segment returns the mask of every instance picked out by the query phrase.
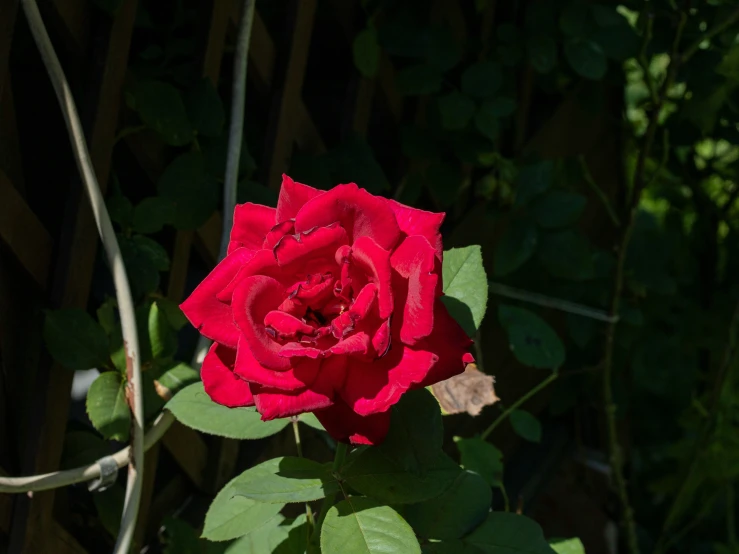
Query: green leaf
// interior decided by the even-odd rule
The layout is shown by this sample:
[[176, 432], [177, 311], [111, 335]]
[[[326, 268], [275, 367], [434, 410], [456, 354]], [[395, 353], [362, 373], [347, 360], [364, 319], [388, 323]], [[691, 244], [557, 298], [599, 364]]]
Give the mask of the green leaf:
[[462, 91], [466, 94], [474, 97], [483, 98], [489, 97], [496, 93], [502, 84], [503, 79], [501, 69], [497, 63], [488, 61], [476, 63], [467, 68], [462, 76], [461, 83]]
[[408, 522], [419, 536], [429, 539], [451, 540], [461, 537], [473, 529], [484, 520], [489, 511], [492, 500], [492, 491], [483, 478], [476, 473], [468, 471], [462, 471], [447, 491], [437, 497], [421, 503], [410, 505], [405, 509], [404, 514]]
[[368, 448], [348, 458], [345, 467], [340, 472], [343, 479], [353, 488], [363, 494], [391, 504], [415, 503], [436, 497], [449, 488], [460, 471], [459, 466], [443, 453], [437, 453], [434, 458], [426, 458], [421, 469], [414, 471], [405, 467], [398, 461], [384, 454], [376, 448]]
[[126, 399], [125, 387], [126, 383], [121, 374], [115, 371], [103, 373], [94, 381], [87, 393], [86, 406], [87, 413], [94, 427], [106, 438], [124, 442], [128, 440], [130, 423], [130, 411]]
[[110, 335], [115, 328], [116, 324], [116, 306], [117, 306], [115, 298], [109, 297], [104, 301], [96, 311], [98, 321], [107, 335]]
[[105, 365], [109, 358], [108, 338], [104, 329], [85, 311], [74, 308], [46, 311], [44, 323], [43, 334], [47, 349], [57, 363], [69, 369], [90, 369]]
[[556, 67], [558, 57], [557, 45], [554, 39], [549, 35], [536, 34], [527, 38], [526, 44], [529, 60], [533, 68], [538, 72], [544, 74], [551, 72]]
[[97, 434], [90, 431], [70, 431], [65, 434], [64, 441], [64, 445], [61, 465], [62, 469], [71, 469], [90, 464], [110, 453], [110, 444]]
[[131, 107], [137, 111], [143, 123], [158, 133], [167, 144], [174, 146], [183, 146], [189, 144], [192, 140], [194, 135], [192, 126], [188, 118], [184, 103], [180, 92], [171, 85], [158, 81], [139, 81], [133, 88], [130, 95]]
[[276, 516], [265, 524], [230, 544], [223, 554], [305, 554], [311, 529], [307, 523], [305, 514], [302, 514], [293, 520], [288, 520], [281, 515]]
[[213, 402], [204, 390], [202, 382], [198, 382], [183, 389], [167, 403], [166, 407], [184, 425], [205, 433], [235, 439], [255, 439], [267, 437], [280, 431], [290, 422], [286, 419], [282, 419], [263, 422], [254, 408], [229, 408]]
[[323, 464], [303, 458], [293, 457], [283, 457], [269, 460], [251, 468], [240, 475], [234, 483], [233, 488], [234, 494], [264, 503], [310, 502], [334, 494], [340, 490], [339, 484], [332, 476], [331, 464]]
[[352, 48], [353, 54], [354, 64], [361, 74], [368, 78], [372, 78], [376, 76], [379, 66], [381, 52], [376, 30], [371, 27], [363, 30], [355, 37]]
[[566, 313], [566, 322], [569, 335], [575, 344], [582, 349], [586, 348], [592, 338], [597, 330], [595, 321], [593, 319], [569, 313]]
[[565, 348], [555, 331], [541, 318], [528, 310], [508, 305], [500, 305], [498, 311], [499, 320], [507, 333], [510, 347], [518, 361], [529, 367], [557, 370], [565, 361]]
[[106, 490], [96, 492], [92, 497], [97, 513], [98, 518], [105, 530], [109, 533], [111, 537], [117, 537], [120, 527], [121, 514], [123, 510], [125, 494], [124, 488], [119, 483], [115, 483]]
[[165, 313], [167, 320], [172, 328], [177, 331], [181, 329], [188, 321], [177, 303], [167, 298], [161, 298], [157, 300], [160, 309]]
[[565, 35], [576, 38], [587, 37], [593, 30], [596, 24], [589, 5], [581, 0], [576, 0], [571, 2], [565, 7], [560, 16], [560, 28]]
[[483, 102], [475, 114], [474, 121], [476, 129], [484, 136], [492, 140], [497, 139], [500, 131], [500, 126], [499, 117], [490, 111]]
[[284, 505], [277, 503], [262, 503], [237, 494], [237, 488], [240, 482], [246, 477], [246, 483], [251, 478], [246, 472], [236, 477], [227, 483], [220, 491], [212, 502], [205, 517], [205, 522], [202, 537], [212, 541], [221, 541], [234, 539], [255, 531], [277, 516]]
[[539, 226], [546, 229], [555, 229], [569, 226], [575, 223], [580, 217], [586, 205], [586, 198], [579, 194], [556, 190], [551, 190], [535, 199], [531, 206], [531, 213]]
[[188, 92], [186, 99], [187, 112], [194, 128], [199, 134], [210, 137], [217, 137], [222, 134], [225, 120], [225, 112], [222, 100], [209, 78], [203, 76]]
[[424, 389], [406, 393], [392, 409], [390, 431], [380, 446], [355, 451], [348, 458], [340, 473], [352, 487], [364, 494], [390, 502], [404, 503], [421, 501], [440, 494], [450, 485], [460, 471], [458, 466], [441, 451], [443, 428], [439, 404], [430, 392]]
[[165, 224], [171, 223], [174, 217], [174, 206], [171, 201], [160, 197], [150, 197], [141, 201], [136, 207], [133, 213], [132, 227], [137, 233], [148, 234], [155, 233], [161, 230]]
[[474, 101], [466, 95], [454, 91], [438, 98], [438, 105], [441, 117], [442, 127], [448, 130], [460, 130], [466, 127], [475, 112], [476, 106]]
[[547, 543], [538, 524], [524, 516], [509, 512], [494, 512], [489, 514], [486, 520], [471, 533], [462, 539], [431, 544], [427, 552], [435, 554], [552, 554], [552, 549]]
[[591, 279], [595, 276], [595, 268], [589, 243], [582, 235], [570, 230], [543, 235], [539, 242], [538, 255], [539, 259], [549, 274], [555, 277], [575, 281], [583, 281]]
[[570, 539], [550, 539], [549, 542], [550, 547], [558, 554], [586, 554], [585, 551], [584, 546], [579, 538], [575, 537]]
[[138, 298], [156, 291], [160, 283], [160, 272], [169, 269], [169, 259], [166, 252], [161, 245], [146, 237], [138, 235], [131, 238], [119, 235], [118, 238], [122, 256], [125, 264], [133, 295]]
[[163, 310], [160, 309], [158, 301], [154, 301], [151, 305], [148, 318], [148, 331], [153, 358], [158, 359], [164, 359], [169, 358], [174, 355], [177, 347], [177, 340], [174, 331], [171, 327]]
[[405, 95], [423, 95], [437, 93], [440, 89], [443, 76], [440, 70], [436, 66], [425, 64], [405, 68], [399, 71], [396, 75], [395, 81], [398, 92]]
[[519, 409], [512, 411], [509, 417], [514, 430], [519, 436], [531, 442], [539, 443], [541, 440], [541, 425], [538, 419], [528, 411]]
[[594, 41], [582, 39], [568, 39], [565, 44], [565, 56], [573, 70], [582, 77], [593, 80], [600, 80], [605, 76], [607, 69], [607, 60], [604, 52], [600, 45]]
[[616, 61], [624, 61], [638, 55], [640, 46], [640, 38], [625, 18], [611, 7], [593, 5], [592, 8], [604, 9], [610, 11], [617, 19], [615, 24], [604, 26], [598, 29], [591, 38], [601, 47], [607, 57]]
[[304, 413], [299, 416], [299, 422], [303, 423], [308, 426], [320, 431], [325, 431], [325, 427], [321, 424], [317, 417], [313, 413], [307, 412], [309, 413]]
[[511, 115], [515, 111], [517, 104], [515, 100], [505, 97], [497, 96], [489, 100], [484, 101], [481, 106], [481, 110], [485, 111], [491, 115], [498, 117], [505, 117]]
[[157, 388], [157, 392], [160, 397], [169, 399], [181, 390], [190, 385], [196, 383], [200, 380], [200, 374], [185, 363], [181, 362], [165, 370], [163, 374], [154, 383]]
[[455, 67], [461, 60], [461, 49], [455, 38], [453, 33], [447, 25], [443, 27], [435, 27], [431, 29], [428, 43], [426, 56], [428, 63], [437, 67], [444, 72], [448, 71]]
[[467, 247], [448, 250], [444, 252], [442, 270], [444, 295], [442, 300], [451, 314], [462, 326], [469, 336], [473, 336], [480, 326], [486, 310], [488, 295], [488, 286], [486, 274], [483, 264], [480, 245], [473, 245]]
[[106, 201], [106, 206], [112, 221], [119, 224], [123, 228], [131, 227], [133, 215], [133, 206], [129, 199], [120, 194], [112, 194]]
[[196, 153], [187, 153], [179, 156], [165, 169], [157, 185], [159, 194], [174, 205], [174, 215], [171, 223], [178, 229], [194, 229], [206, 222], [216, 207], [218, 198], [218, 190], [213, 181], [206, 175], [202, 156]]
[[480, 438], [470, 438], [466, 439], [459, 437], [453, 437], [456, 445], [460, 452], [461, 458], [461, 466], [465, 469], [473, 472], [479, 475], [487, 482], [490, 487], [498, 487], [502, 485], [504, 467], [502, 460], [502, 453], [493, 445]]
[[502, 276], [512, 273], [524, 264], [534, 253], [538, 240], [538, 232], [536, 227], [530, 219], [524, 217], [511, 220], [495, 247], [494, 256], [495, 275]]
[[553, 178], [553, 163], [550, 161], [542, 161], [535, 163], [526, 165], [521, 168], [518, 175], [516, 189], [516, 206], [523, 206], [529, 203], [531, 200], [551, 187]]
[[361, 497], [350, 497], [331, 507], [322, 526], [320, 539], [321, 553], [326, 554], [384, 554], [388, 553], [421, 554], [420, 546], [411, 528], [396, 511], [388, 506], [384, 506], [372, 499]]

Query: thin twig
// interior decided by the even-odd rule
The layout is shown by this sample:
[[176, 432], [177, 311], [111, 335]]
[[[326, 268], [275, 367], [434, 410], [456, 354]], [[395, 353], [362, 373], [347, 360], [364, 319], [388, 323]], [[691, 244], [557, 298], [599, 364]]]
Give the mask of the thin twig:
[[113, 276], [120, 316], [126, 357], [127, 375], [127, 399], [133, 415], [131, 422], [131, 455], [121, 525], [114, 552], [123, 554], [129, 552], [139, 507], [144, 466], [144, 418], [139, 347], [133, 301], [125, 268], [117, 240], [91, 161], [83, 131], [72, 94], [60, 63], [56, 55], [40, 14], [35, 0], [23, 0], [22, 5], [32, 33], [62, 109], [78, 168], [85, 186]]
[[[681, 57], [679, 53], [679, 47], [687, 17], [685, 13], [681, 12], [673, 44], [667, 73], [654, 106], [651, 111], [643, 143], [638, 155], [634, 175], [627, 221], [618, 249], [618, 258], [610, 311], [612, 317], [619, 314], [621, 300], [625, 278], [625, 268], [628, 249], [632, 237], [641, 195], [647, 184], [645, 172], [646, 162], [651, 152], [659, 123], [659, 117], [663, 103], [676, 76]], [[615, 338], [617, 321], [607, 326], [602, 382], [604, 407], [611, 465], [616, 489], [621, 507], [629, 554], [639, 554], [639, 550], [633, 508], [630, 503], [628, 489], [623, 469], [623, 455], [617, 432], [616, 417], [616, 407], [613, 395], [613, 375]]]
[[596, 194], [606, 210], [609, 217], [616, 227], [620, 227], [621, 223], [607, 196], [601, 188], [597, 184], [593, 178], [591, 173], [583, 156], [579, 156], [578, 160], [584, 180]]
[[739, 7], [737, 7], [730, 15], [722, 19], [720, 23], [705, 33], [700, 37], [685, 50], [682, 56], [682, 60], [686, 61], [692, 57], [700, 48], [701, 44], [710, 40], [727, 29], [733, 24], [739, 20]]
[[524, 403], [555, 380], [558, 376], [558, 374], [555, 370], [552, 374], [529, 391], [510, 406], [480, 435], [481, 439], [485, 440], [493, 431], [501, 423], [514, 411], [520, 407]]

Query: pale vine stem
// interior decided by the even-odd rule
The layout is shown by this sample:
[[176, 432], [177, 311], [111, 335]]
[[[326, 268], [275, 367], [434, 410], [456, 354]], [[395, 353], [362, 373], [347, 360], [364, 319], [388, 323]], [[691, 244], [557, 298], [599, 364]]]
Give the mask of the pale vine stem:
[[141, 493], [144, 464], [144, 418], [139, 347], [133, 301], [125, 267], [115, 233], [91, 161], [83, 130], [71, 91], [40, 14], [35, 0], [22, 0], [22, 5], [31, 31], [60, 104], [70, 137], [76, 162], [85, 187], [113, 277], [119, 309], [126, 358], [127, 382], [126, 396], [133, 415], [131, 422], [131, 437], [128, 476], [119, 535], [113, 552], [124, 554], [128, 552], [132, 541]]
[[[111, 456], [120, 469], [133, 458], [130, 470], [122, 525], [115, 552], [127, 552], [131, 543], [140, 497], [144, 452], [160, 440], [175, 420], [174, 416], [166, 410], [161, 413], [144, 437], [143, 430], [143, 409], [140, 390], [140, 361], [133, 305], [125, 269], [112, 225], [92, 167], [80, 122], [69, 87], [34, 0], [22, 0], [23, 8], [60, 102], [69, 130], [78, 166], [89, 195], [98, 228], [113, 272], [129, 368], [129, 382], [134, 394], [134, 423], [132, 445], [122, 449]], [[21, 493], [47, 490], [98, 479], [102, 473], [98, 462], [73, 469], [23, 477], [0, 477], [0, 493]], [[235, 72], [235, 78], [245, 82], [249, 43], [255, 0], [245, 0], [244, 11], [239, 31], [239, 47], [236, 54], [235, 66], [245, 68]], [[229, 137], [229, 163], [237, 168], [241, 145], [243, 125], [231, 126]], [[236, 178], [230, 181], [231, 191], [224, 191], [224, 219], [231, 221], [236, 195]], [[234, 83], [234, 96], [241, 95], [242, 99], [234, 98], [234, 103], [239, 103], [240, 107], [232, 111], [232, 119], [236, 113], [243, 119], [245, 87]], [[221, 236], [221, 245], [227, 245], [231, 223]], [[237, 140], [239, 145], [235, 150], [236, 159], [232, 161], [232, 143]], [[197, 362], [197, 352], [192, 364]]]

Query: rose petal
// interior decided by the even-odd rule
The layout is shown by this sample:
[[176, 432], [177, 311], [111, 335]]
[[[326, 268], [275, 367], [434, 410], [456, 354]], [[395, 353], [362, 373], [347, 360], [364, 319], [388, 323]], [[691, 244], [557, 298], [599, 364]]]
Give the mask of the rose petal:
[[244, 279], [238, 284], [233, 293], [234, 319], [256, 360], [264, 367], [276, 370], [287, 370], [290, 366], [289, 360], [279, 355], [280, 345], [268, 334], [264, 322], [266, 315], [280, 304], [285, 294], [284, 288], [275, 279], [265, 276], [252, 276]]
[[392, 255], [391, 264], [394, 270], [407, 280], [407, 294], [403, 307], [403, 318], [400, 331], [400, 337], [403, 343], [413, 345], [419, 340], [429, 335], [434, 327], [433, 310], [434, 300], [441, 293], [439, 276], [440, 262], [435, 256], [435, 250], [424, 236], [416, 235], [405, 239]]
[[434, 353], [414, 350], [405, 346], [393, 349], [384, 357], [367, 364], [353, 360], [349, 360], [346, 383], [340, 392], [342, 397], [357, 414], [364, 415], [386, 411], [399, 400], [402, 395], [414, 384], [422, 382], [438, 358]]
[[316, 380], [304, 390], [286, 392], [259, 385], [253, 385], [254, 398], [257, 409], [265, 421], [277, 418], [292, 416], [316, 410], [330, 406], [333, 402], [336, 390], [342, 386], [345, 376], [345, 365], [344, 358], [335, 357], [327, 359], [322, 361]]
[[339, 441], [360, 445], [378, 445], [385, 439], [390, 426], [390, 411], [365, 416], [361, 416], [356, 413], [345, 403], [337, 399], [332, 406], [315, 412], [316, 416], [331, 436]]
[[355, 183], [340, 185], [310, 200], [300, 209], [295, 217], [295, 228], [298, 233], [317, 227], [323, 227], [338, 221], [348, 233], [351, 243], [364, 236], [372, 237], [382, 248], [391, 249], [396, 245], [400, 237], [400, 231], [395, 216], [386, 199], [372, 195], [363, 189], [359, 189]]
[[254, 358], [246, 341], [242, 337], [237, 352], [234, 373], [244, 380], [256, 384], [282, 390], [293, 390], [302, 389], [314, 382], [318, 373], [319, 363], [314, 361], [296, 363], [293, 368], [283, 371], [275, 371], [262, 367]]
[[384, 357], [387, 353], [391, 345], [391, 327], [390, 318], [382, 322], [373, 336], [372, 341], [372, 345], [378, 357]]
[[230, 236], [230, 240], [227, 252], [230, 253], [236, 249], [242, 247], [246, 247], [253, 250], [257, 250], [261, 249], [266, 236], [276, 223], [276, 210], [270, 207], [249, 203], [236, 205], [234, 211], [234, 221]]
[[379, 310], [380, 317], [384, 319], [391, 315], [393, 308], [392, 273], [390, 263], [390, 252], [382, 248], [371, 237], [361, 237], [355, 241], [352, 250], [352, 259], [361, 269], [369, 275], [371, 281], [377, 286]]
[[264, 325], [275, 330], [278, 336], [283, 339], [286, 338], [294, 337], [298, 334], [313, 334], [314, 328], [297, 318], [285, 312], [277, 310], [273, 310], [265, 316]]
[[316, 359], [324, 355], [323, 351], [317, 348], [304, 346], [296, 342], [291, 342], [281, 347], [279, 351], [279, 355], [285, 358], [299, 357], [300, 356]]
[[372, 283], [367, 283], [360, 291], [353, 303], [348, 311], [358, 319], [363, 319], [371, 309], [377, 296], [377, 286]]
[[420, 235], [426, 238], [435, 250], [437, 258], [441, 261], [443, 251], [442, 240], [440, 232], [440, 227], [445, 217], [445, 213], [433, 213], [403, 205], [394, 200], [388, 201], [390, 207], [393, 211], [400, 229], [404, 233], [408, 236]]
[[425, 378], [413, 388], [424, 387], [447, 379], [463, 372], [467, 364], [473, 362], [474, 358], [468, 351], [473, 342], [456, 321], [452, 318], [441, 300], [437, 299], [434, 304], [434, 330], [428, 337], [416, 344], [414, 348], [434, 352], [439, 358]]
[[295, 181], [283, 173], [282, 182], [276, 212], [276, 218], [279, 223], [288, 220], [293, 219], [303, 205], [313, 198], [325, 192]]
[[229, 407], [254, 406], [253, 396], [248, 383], [237, 376], [231, 369], [234, 365], [236, 355], [236, 351], [214, 342], [210, 348], [203, 361], [201, 369], [201, 377], [205, 391], [214, 402]]
[[180, 306], [183, 312], [188, 319], [205, 337], [235, 349], [237, 345], [240, 333], [234, 322], [232, 308], [230, 304], [231, 295], [222, 301], [217, 298], [222, 290], [229, 287], [234, 281], [238, 282], [237, 275], [240, 269], [254, 257], [255, 253], [247, 248], [241, 248], [234, 251], [221, 261]]
[[294, 234], [294, 220], [287, 220], [277, 224], [272, 228], [266, 236], [263, 243], [262, 248], [272, 250], [284, 236]]
[[329, 352], [336, 355], [354, 355], [367, 356], [371, 342], [368, 334], [363, 332], [359, 332], [340, 341], [329, 349]]
[[349, 241], [346, 231], [336, 223], [329, 226], [317, 228], [313, 230], [283, 237], [275, 247], [274, 252], [279, 264], [283, 266], [293, 263], [300, 262], [306, 263], [308, 261], [314, 264], [317, 258], [328, 258], [333, 260], [336, 249]]

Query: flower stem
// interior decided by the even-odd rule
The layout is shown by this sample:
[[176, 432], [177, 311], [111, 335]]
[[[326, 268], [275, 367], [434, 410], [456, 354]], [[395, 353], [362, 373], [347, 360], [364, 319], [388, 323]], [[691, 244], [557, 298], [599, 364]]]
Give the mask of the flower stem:
[[558, 374], [555, 370], [551, 375], [537, 385], [520, 398], [503, 412], [481, 435], [481, 439], [485, 440], [499, 424], [503, 421], [515, 410], [537, 393], [546, 387], [558, 377]]
[[[317, 548], [320, 542], [320, 536], [321, 528], [327, 513], [334, 504], [337, 496], [333, 494], [325, 497], [320, 509], [318, 516], [310, 542], [313, 547]], [[348, 444], [340, 442], [337, 445], [332, 468], [333, 473], [337, 472], [342, 466], [348, 451]]]

